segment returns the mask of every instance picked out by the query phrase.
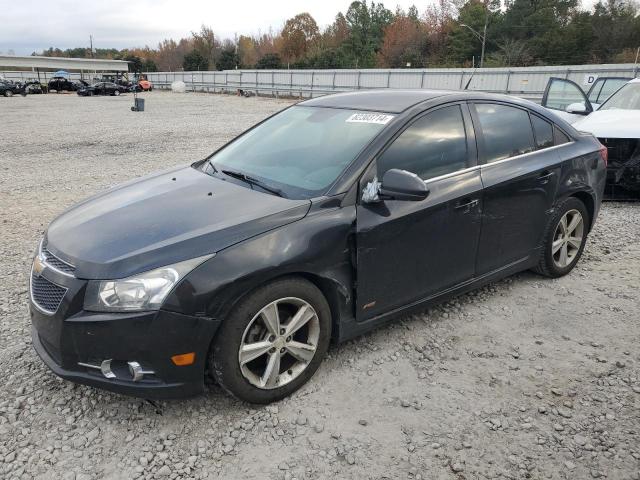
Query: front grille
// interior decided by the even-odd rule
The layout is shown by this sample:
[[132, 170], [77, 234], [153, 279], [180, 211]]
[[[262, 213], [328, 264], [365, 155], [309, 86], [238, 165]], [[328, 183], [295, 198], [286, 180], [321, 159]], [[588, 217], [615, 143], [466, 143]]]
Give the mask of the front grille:
[[61, 260], [45, 248], [47, 247], [42, 247], [42, 253], [45, 258], [46, 263], [55, 269], [72, 275], [75, 271], [75, 267]]
[[30, 282], [31, 294], [34, 303], [44, 312], [52, 314], [56, 312], [66, 293], [67, 289], [51, 282], [41, 276], [37, 276], [32, 273]]

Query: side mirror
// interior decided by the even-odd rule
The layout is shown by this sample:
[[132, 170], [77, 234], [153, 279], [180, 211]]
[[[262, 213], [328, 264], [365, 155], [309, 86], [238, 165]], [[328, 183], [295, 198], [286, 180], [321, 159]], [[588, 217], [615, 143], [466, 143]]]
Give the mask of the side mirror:
[[429, 191], [424, 181], [415, 174], [404, 170], [396, 169], [390, 169], [384, 174], [380, 190], [380, 197], [385, 198], [398, 200], [415, 201], [421, 201], [428, 197]]
[[576, 102], [571, 104], [566, 107], [566, 111], [567, 113], [583, 115], [590, 113], [584, 103], [580, 102]]

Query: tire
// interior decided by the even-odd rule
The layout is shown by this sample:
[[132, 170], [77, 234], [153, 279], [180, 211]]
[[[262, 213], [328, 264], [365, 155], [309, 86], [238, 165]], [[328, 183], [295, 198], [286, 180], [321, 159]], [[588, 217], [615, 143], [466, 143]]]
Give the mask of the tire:
[[[257, 289], [239, 302], [220, 328], [210, 350], [209, 363], [210, 372], [219, 385], [229, 393], [239, 399], [250, 403], [265, 404], [280, 400], [293, 393], [307, 382], [317, 370], [328, 349], [331, 336], [331, 315], [329, 306], [322, 292], [309, 281], [295, 276], [275, 281]], [[275, 321], [267, 322], [267, 317], [276, 318], [273, 312], [279, 312], [278, 335], [274, 335]], [[292, 318], [300, 319], [298, 328], [293, 327]], [[241, 367], [241, 346], [246, 355]], [[263, 346], [251, 349], [251, 345]], [[269, 371], [278, 373], [269, 376]], [[293, 351], [298, 357], [292, 356]]]
[[[552, 278], [557, 278], [568, 274], [575, 266], [579, 260], [585, 247], [590, 223], [590, 216], [583, 202], [574, 197], [569, 197], [559, 204], [548, 224], [545, 232], [543, 248], [539, 262], [534, 271], [542, 275]], [[577, 221], [581, 222], [571, 229], [573, 225]], [[577, 244], [576, 238], [580, 238], [581, 243]], [[562, 224], [566, 225], [565, 229]]]
[[115, 90], [113, 94], [114, 96], [118, 96], [120, 95], [120, 91], [119, 90]]
[[9, 90], [7, 90], [4, 92], [4, 96], [7, 97], [11, 97], [13, 96], [13, 92]]

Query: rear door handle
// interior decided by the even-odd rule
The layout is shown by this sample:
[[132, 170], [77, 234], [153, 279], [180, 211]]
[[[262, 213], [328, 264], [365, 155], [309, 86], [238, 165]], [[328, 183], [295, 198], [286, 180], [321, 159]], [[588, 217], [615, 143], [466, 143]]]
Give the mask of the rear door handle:
[[456, 204], [454, 208], [458, 210], [459, 209], [464, 209], [468, 211], [472, 208], [478, 205], [479, 201], [478, 199], [465, 199]]

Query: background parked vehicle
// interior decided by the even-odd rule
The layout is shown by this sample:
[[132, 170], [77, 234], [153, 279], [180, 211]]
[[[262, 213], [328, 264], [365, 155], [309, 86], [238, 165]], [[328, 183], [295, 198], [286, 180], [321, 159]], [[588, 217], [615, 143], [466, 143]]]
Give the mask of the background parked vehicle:
[[64, 77], [53, 77], [48, 83], [48, 91], [55, 91], [59, 93], [65, 91], [72, 92], [84, 87], [88, 85], [87, 81], [79, 80], [72, 80], [68, 78]]
[[98, 83], [88, 86], [83, 87], [77, 91], [77, 95], [83, 96], [104, 95], [119, 96], [120, 94], [128, 92], [130, 88], [120, 85], [118, 85], [112, 82], [98, 82]]
[[[542, 105], [552, 110], [558, 115], [573, 124], [576, 129], [591, 133], [597, 137], [601, 143], [607, 147], [609, 159], [606, 194], [607, 199], [630, 200], [640, 199], [640, 79], [603, 78], [597, 80], [592, 89], [602, 80], [595, 93], [587, 94], [574, 81], [558, 78], [552, 78], [548, 82], [543, 99]], [[603, 100], [603, 96], [617, 86], [615, 92]], [[591, 98], [603, 103], [593, 105]]]
[[0, 80], [0, 95], [7, 97], [13, 96], [15, 94], [19, 94], [22, 92], [22, 88], [20, 84], [17, 84], [11, 81], [5, 80]]
[[39, 81], [34, 79], [30, 79], [23, 83], [22, 85], [24, 89], [27, 94], [43, 94], [44, 92], [42, 85]]
[[139, 91], [151, 91], [153, 90], [153, 86], [152, 82], [148, 80], [147, 76], [143, 74], [140, 74], [137, 79], [137, 81], [135, 85], [136, 90]]

